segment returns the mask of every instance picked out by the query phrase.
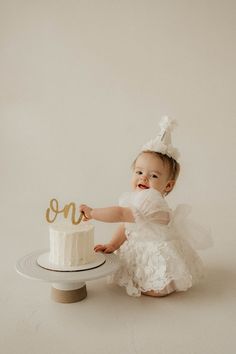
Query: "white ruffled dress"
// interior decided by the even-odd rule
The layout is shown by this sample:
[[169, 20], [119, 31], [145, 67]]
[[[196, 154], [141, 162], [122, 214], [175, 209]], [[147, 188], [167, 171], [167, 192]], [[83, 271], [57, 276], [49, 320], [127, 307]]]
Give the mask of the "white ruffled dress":
[[202, 249], [211, 246], [211, 238], [202, 227], [188, 219], [187, 217], [191, 209], [188, 205], [183, 204], [178, 206], [175, 211], [172, 211], [163, 197], [157, 190], [151, 188], [146, 190], [133, 192], [124, 194], [120, 199], [119, 205], [125, 207], [131, 208], [135, 219], [135, 223], [125, 223], [125, 230], [127, 239], [116, 253], [119, 256], [121, 265], [117, 272], [112, 276], [111, 281], [125, 287], [128, 295], [135, 296], [140, 296], [142, 292], [153, 290], [158, 292], [163, 295], [167, 294], [173, 291], [184, 291], [193, 286], [204, 274], [204, 269], [203, 264], [195, 249]]

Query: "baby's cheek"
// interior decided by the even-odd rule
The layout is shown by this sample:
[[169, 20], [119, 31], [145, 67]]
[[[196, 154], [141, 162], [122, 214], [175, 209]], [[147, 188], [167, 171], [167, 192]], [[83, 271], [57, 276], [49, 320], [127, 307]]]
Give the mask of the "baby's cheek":
[[136, 187], [136, 179], [134, 178], [132, 178], [131, 181], [130, 185], [131, 183], [131, 187], [132, 189]]
[[160, 188], [160, 183], [159, 185], [158, 181], [152, 181], [151, 183], [151, 187], [153, 187], [155, 189], [159, 190]]

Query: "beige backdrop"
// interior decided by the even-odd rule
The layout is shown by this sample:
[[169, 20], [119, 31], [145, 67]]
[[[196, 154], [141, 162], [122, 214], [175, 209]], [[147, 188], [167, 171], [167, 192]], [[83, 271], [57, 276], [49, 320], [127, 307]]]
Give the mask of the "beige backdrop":
[[[126, 296], [123, 289], [108, 288], [104, 279], [91, 284], [92, 301], [64, 307], [53, 303], [48, 299], [48, 284], [31, 282], [19, 277], [14, 270], [14, 264], [19, 257], [35, 249], [48, 247], [48, 227], [44, 219], [44, 212], [51, 197], [57, 197], [62, 204], [69, 201], [84, 202], [96, 207], [116, 204], [120, 194], [130, 189], [130, 166], [141, 146], [158, 132], [158, 121], [163, 114], [178, 119], [179, 127], [174, 131], [173, 142], [181, 151], [181, 174], [176, 188], [168, 198], [172, 208], [179, 203], [193, 204], [193, 216], [211, 227], [216, 246], [203, 254], [211, 275], [203, 288], [204, 298], [201, 291], [194, 295], [199, 303], [199, 311], [194, 314], [200, 322], [190, 321], [190, 339], [179, 343], [188, 321], [183, 298], [176, 298], [177, 306], [183, 306], [176, 318], [182, 319], [171, 343], [167, 339], [167, 329], [160, 327], [163, 353], [213, 353], [232, 352], [235, 303], [232, 302], [235, 295], [235, 229], [233, 220], [236, 200], [235, 137], [236, 126], [235, 91], [235, 66], [236, 58], [235, 41], [236, 1], [130, 1], [104, 1], [0, 0], [0, 68], [1, 112], [0, 116], [1, 220], [1, 251], [3, 288], [1, 292], [4, 354], [14, 353], [14, 345], [19, 353], [76, 353], [79, 342], [83, 353], [108, 353], [106, 342], [112, 346], [112, 353], [143, 353], [146, 347], [148, 353], [154, 353], [155, 343], [159, 342], [155, 331], [157, 318], [151, 318], [146, 324], [145, 315], [155, 312], [156, 301], [152, 299], [140, 300], [142, 304]], [[107, 242], [116, 226], [96, 223], [96, 242]], [[115, 331], [124, 328], [124, 317], [118, 317], [112, 301], [123, 301], [127, 330], [118, 335]], [[103, 332], [98, 335], [97, 330], [103, 304], [106, 317]], [[202, 302], [212, 304], [212, 296], [216, 304], [211, 313], [208, 305], [201, 314]], [[141, 318], [136, 318], [126, 303], [136, 306]], [[175, 310], [175, 300], [161, 300], [164, 307], [170, 304]], [[204, 351], [202, 346], [206, 331], [210, 334]], [[90, 328], [88, 317], [98, 325]], [[166, 312], [166, 308], [160, 321], [165, 324]], [[95, 341], [86, 341], [89, 332]], [[83, 317], [78, 319], [82, 306], [84, 310]], [[79, 340], [75, 328], [80, 329], [81, 336]], [[73, 328], [64, 323], [72, 320]], [[53, 331], [54, 336], [48, 337], [47, 332]], [[186, 300], [191, 309], [191, 301], [191, 297]], [[139, 311], [142, 306], [147, 307], [143, 313]], [[73, 306], [79, 313], [70, 312]], [[223, 289], [231, 289], [216, 296]], [[66, 341], [59, 340], [62, 333]], [[57, 316], [60, 320], [54, 328]], [[104, 304], [103, 295], [108, 297]]]

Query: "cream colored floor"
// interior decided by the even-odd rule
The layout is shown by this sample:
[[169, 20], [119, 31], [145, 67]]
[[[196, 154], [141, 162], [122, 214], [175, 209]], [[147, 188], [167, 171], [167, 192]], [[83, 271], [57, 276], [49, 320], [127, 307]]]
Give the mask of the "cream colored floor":
[[[215, 242], [215, 247], [204, 252], [203, 257], [208, 270], [206, 279], [199, 285], [185, 293], [178, 293], [162, 298], [151, 298], [143, 296], [139, 298], [129, 297], [122, 288], [106, 284], [106, 279], [87, 282], [88, 296], [83, 302], [72, 304], [60, 304], [53, 302], [50, 298], [50, 284], [25, 279], [17, 274], [14, 269], [14, 264], [17, 259], [32, 249], [33, 241], [26, 242], [14, 249], [9, 238], [5, 239], [6, 245], [5, 251], [1, 250], [1, 258], [5, 260], [1, 267], [1, 280], [2, 284], [0, 296], [1, 304], [1, 352], [5, 354], [47, 354], [102, 353], [117, 354], [141, 354], [145, 353], [178, 354], [210, 354], [235, 353], [236, 317], [236, 283], [235, 250], [236, 242], [234, 237], [229, 238], [227, 243], [223, 241], [219, 221], [215, 221], [219, 232], [214, 234]], [[228, 219], [229, 231], [231, 225]]]

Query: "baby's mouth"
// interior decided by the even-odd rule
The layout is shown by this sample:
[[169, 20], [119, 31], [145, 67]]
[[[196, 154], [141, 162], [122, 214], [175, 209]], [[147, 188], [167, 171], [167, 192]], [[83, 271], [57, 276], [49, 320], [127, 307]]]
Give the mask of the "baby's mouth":
[[145, 185], [141, 184], [138, 184], [138, 188], [143, 189], [149, 189], [149, 187]]

